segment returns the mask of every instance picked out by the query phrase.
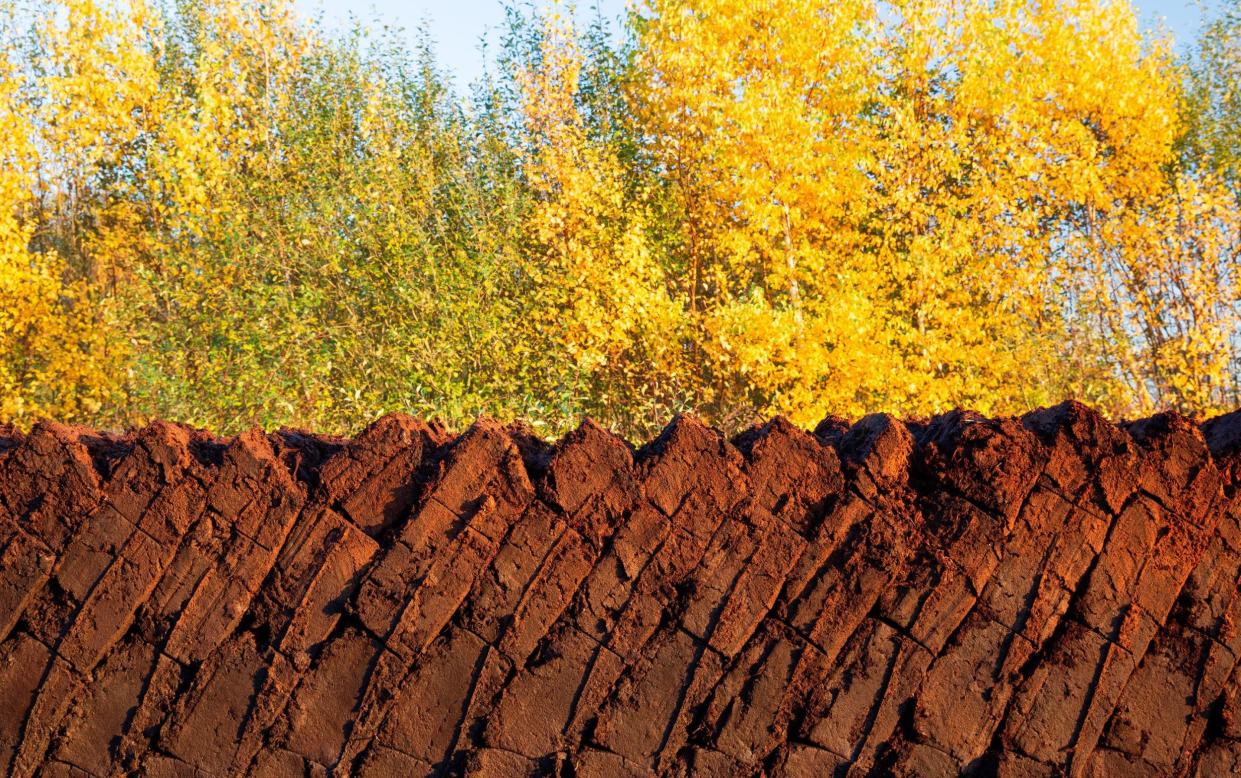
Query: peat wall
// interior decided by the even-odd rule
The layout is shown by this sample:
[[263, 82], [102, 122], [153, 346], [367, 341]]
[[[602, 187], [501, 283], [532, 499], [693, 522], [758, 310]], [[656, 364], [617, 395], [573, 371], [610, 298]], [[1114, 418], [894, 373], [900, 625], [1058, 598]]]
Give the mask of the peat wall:
[[0, 435], [0, 770], [13, 776], [624, 775], [1228, 775], [1241, 773], [1241, 411], [1200, 425], [1171, 414], [1119, 426], [1071, 402], [1010, 420], [956, 412], [919, 424], [873, 415], [854, 424], [828, 419], [812, 435], [778, 418], [728, 441], [690, 417], [676, 418], [657, 440], [637, 450], [589, 422], [553, 445], [515, 427], [483, 421], [459, 435], [405, 416], [385, 416], [352, 440], [252, 431], [228, 440], [163, 422], [123, 437], [52, 424]]

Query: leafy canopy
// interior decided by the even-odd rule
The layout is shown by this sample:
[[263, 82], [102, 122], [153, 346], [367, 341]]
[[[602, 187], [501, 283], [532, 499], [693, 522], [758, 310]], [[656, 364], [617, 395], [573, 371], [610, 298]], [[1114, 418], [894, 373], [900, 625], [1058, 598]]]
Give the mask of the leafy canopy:
[[1128, 0], [777, 0], [646, 0], [617, 24], [563, 6], [513, 7], [490, 74], [462, 92], [437, 66], [426, 39], [407, 48], [395, 34], [332, 33], [296, 17], [291, 1], [181, 0], [161, 5], [137, 0], [0, 0], [0, 417], [23, 425], [44, 416], [120, 426], [163, 415], [229, 432], [254, 423], [349, 431], [393, 409], [464, 423], [480, 413], [523, 418], [550, 434], [588, 414], [640, 438], [680, 410], [695, 409], [728, 428], [779, 411], [808, 426], [827, 414], [932, 413], [960, 405], [1006, 414], [1075, 395], [1122, 416], [1168, 407], [1208, 414], [1241, 403], [1241, 316], [1237, 56], [1241, 16], [1234, 2], [1207, 26], [1191, 57], [1178, 61], [1166, 39], [1142, 35]]

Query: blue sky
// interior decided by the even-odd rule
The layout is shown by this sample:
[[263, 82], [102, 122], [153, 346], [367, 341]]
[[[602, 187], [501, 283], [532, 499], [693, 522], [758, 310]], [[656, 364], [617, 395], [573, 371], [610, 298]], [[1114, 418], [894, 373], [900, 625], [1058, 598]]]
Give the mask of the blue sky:
[[[344, 2], [340, 0], [295, 0], [301, 13], [309, 15], [321, 13], [329, 26], [346, 23], [352, 13], [368, 23], [382, 22], [403, 28], [412, 40], [414, 31], [425, 27], [429, 28], [438, 60], [455, 78], [459, 86], [464, 86], [481, 74], [483, 62], [478, 46], [481, 37], [490, 30], [494, 31], [503, 24], [505, 3], [501, 0], [365, 0], [361, 2]], [[577, 0], [578, 14], [582, 19], [596, 7], [610, 18], [619, 18], [625, 12], [626, 0]], [[550, 5], [544, 0], [536, 0], [539, 6]]]
[[[411, 38], [414, 31], [426, 27], [435, 43], [437, 58], [455, 78], [459, 86], [463, 86], [481, 74], [482, 60], [478, 45], [481, 36], [503, 24], [503, 0], [375, 0], [359, 2], [343, 2], [339, 0], [297, 0], [300, 10], [309, 17], [321, 12], [329, 27], [345, 23], [351, 12], [368, 21], [377, 21], [404, 28]], [[1204, 5], [1209, 10], [1217, 6], [1217, 0], [1133, 0], [1144, 26], [1150, 28], [1165, 26], [1172, 32], [1179, 46], [1194, 39], [1204, 17]], [[626, 6], [626, 0], [578, 0], [579, 15], [590, 11], [597, 5], [607, 17], [620, 17]]]

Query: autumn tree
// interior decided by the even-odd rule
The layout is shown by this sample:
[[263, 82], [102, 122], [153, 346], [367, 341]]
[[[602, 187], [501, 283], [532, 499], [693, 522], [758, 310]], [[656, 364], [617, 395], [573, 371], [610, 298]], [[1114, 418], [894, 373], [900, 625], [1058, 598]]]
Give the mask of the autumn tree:
[[[1192, 211], [1212, 214], [1178, 235], [1174, 258], [1151, 254], [1145, 225], [1175, 223], [1168, 204], [1185, 185], [1167, 176], [1178, 131], [1179, 77], [1164, 42], [1144, 40], [1128, 2], [903, 2], [891, 4], [794, 1], [758, 6], [726, 0], [652, 0], [645, 9], [640, 47], [645, 87], [635, 95], [654, 150], [668, 169], [684, 220], [684, 254], [710, 401], [719, 408], [738, 403], [791, 413], [805, 423], [827, 412], [854, 414], [879, 408], [919, 414], [967, 404], [985, 411], [1014, 411], [1070, 394], [1105, 403], [1117, 412], [1137, 412], [1168, 404], [1204, 408], [1205, 394], [1184, 400], [1181, 389], [1222, 367], [1204, 356], [1234, 324], [1223, 267], [1227, 207], [1197, 206]], [[1155, 288], [1174, 289], [1180, 302], [1155, 311]]]
[[1170, 406], [1204, 414], [1237, 404], [1239, 388], [1237, 82], [1235, 5], [1210, 24], [1188, 68], [1173, 57], [1168, 40], [1141, 33], [1128, 0], [776, 0], [647, 0], [616, 24], [571, 6], [513, 5], [483, 79], [464, 87], [438, 67], [426, 36], [372, 35], [359, 25], [333, 32], [298, 16], [293, 1], [0, 0], [0, 420], [28, 424], [43, 415], [120, 426], [163, 415], [229, 432], [254, 423], [350, 431], [389, 409], [438, 416], [460, 426], [480, 413], [525, 418], [549, 435], [590, 414], [639, 438], [677, 411], [691, 407], [731, 430], [753, 416], [783, 411], [807, 426], [827, 414], [932, 413], [958, 404], [1000, 413], [1079, 396], [1121, 416]]
[[[516, 79], [525, 152], [522, 170], [534, 201], [528, 223], [528, 253], [525, 270], [530, 278], [532, 342], [551, 340], [544, 348], [564, 348], [567, 365], [562, 380], [578, 389], [580, 412], [607, 413], [628, 426], [659, 423], [675, 400], [674, 388], [683, 371], [681, 342], [682, 306], [674, 295], [667, 269], [651, 245], [645, 191], [631, 187], [616, 139], [602, 126], [612, 119], [597, 114], [606, 107], [584, 88], [605, 89], [598, 70], [588, 79], [571, 9], [555, 9], [537, 20], [532, 33], [530, 55], [517, 66]], [[595, 108], [594, 127], [586, 113]]]
[[[1198, 257], [1211, 257], [1198, 265], [1207, 269], [1207, 278], [1214, 274], [1219, 292], [1210, 299], [1210, 314], [1201, 320], [1208, 322], [1214, 337], [1201, 343], [1204, 351], [1212, 350], [1215, 363], [1208, 372], [1212, 405], [1227, 408], [1241, 404], [1241, 296], [1241, 282], [1235, 269], [1241, 265], [1241, 225], [1237, 224], [1241, 205], [1241, 157], [1238, 150], [1241, 133], [1241, 4], [1230, 0], [1206, 24], [1188, 62], [1186, 98], [1181, 110], [1187, 124], [1180, 143], [1179, 172], [1197, 197], [1168, 198], [1174, 213], [1187, 206], [1188, 219], [1177, 219], [1178, 233], [1206, 237], [1206, 243], [1192, 240], [1179, 244], [1190, 248], [1204, 245], [1207, 251], [1196, 251]], [[1194, 205], [1205, 200], [1206, 208]]]
[[121, 401], [127, 343], [116, 327], [116, 311], [108, 296], [116, 281], [116, 258], [98, 226], [120, 217], [117, 203], [135, 173], [127, 164], [127, 150], [139, 139], [153, 93], [152, 64], [142, 48], [131, 46], [151, 29], [152, 19], [141, 4], [115, 9], [87, 0], [73, 0], [32, 14], [8, 2], [0, 8], [0, 35], [5, 44], [0, 55], [0, 257], [0, 383], [4, 394], [0, 415], [23, 423], [47, 414], [71, 420], [97, 418]]

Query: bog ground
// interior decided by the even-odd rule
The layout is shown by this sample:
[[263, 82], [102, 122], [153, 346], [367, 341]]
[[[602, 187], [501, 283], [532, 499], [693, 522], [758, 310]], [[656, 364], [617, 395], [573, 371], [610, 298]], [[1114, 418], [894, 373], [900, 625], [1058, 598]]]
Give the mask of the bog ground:
[[1226, 775], [1241, 772], [1241, 489], [1241, 412], [1199, 425], [1169, 414], [1121, 426], [1078, 404], [995, 421], [959, 411], [917, 424], [874, 415], [851, 425], [828, 419], [812, 435], [778, 419], [729, 441], [692, 418], [675, 418], [659, 438], [637, 450], [589, 422], [555, 444], [484, 420], [458, 436], [405, 416], [385, 416], [352, 440], [257, 430], [229, 439], [162, 422], [125, 437], [50, 424], [0, 438], [0, 768], [13, 776], [402, 775], [918, 775]]

